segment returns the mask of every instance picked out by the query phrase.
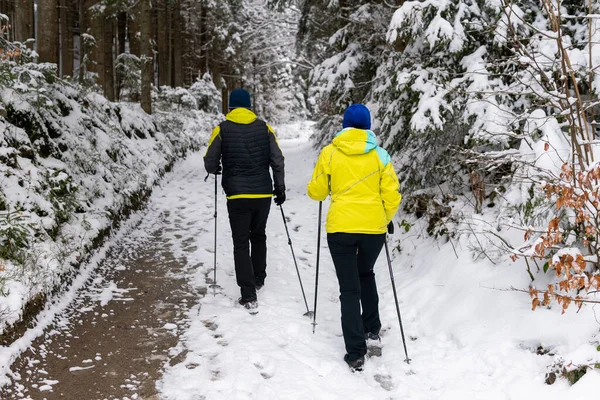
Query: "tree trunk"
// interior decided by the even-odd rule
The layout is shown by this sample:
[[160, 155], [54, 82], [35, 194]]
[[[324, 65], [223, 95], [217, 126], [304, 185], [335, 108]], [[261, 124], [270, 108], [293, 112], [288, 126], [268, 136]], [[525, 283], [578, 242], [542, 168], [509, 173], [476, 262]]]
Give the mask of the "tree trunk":
[[15, 0], [15, 40], [21, 42], [25, 42], [27, 39], [34, 38], [34, 15], [33, 0]]
[[183, 42], [181, 33], [184, 29], [184, 22], [181, 16], [181, 4], [180, 0], [175, 0], [173, 6], [173, 27], [174, 25], [173, 34], [173, 52], [171, 74], [172, 78], [171, 81], [174, 87], [178, 87], [183, 86], [182, 52], [183, 46]]
[[141, 104], [142, 108], [147, 114], [152, 114], [151, 87], [153, 80], [154, 71], [153, 64], [152, 46], [151, 42], [152, 36], [152, 13], [150, 0], [139, 0], [140, 42], [140, 47], [142, 63], [141, 92]]
[[169, 85], [169, 83], [167, 71], [169, 50], [168, 23], [168, 8], [166, 0], [155, 0], [156, 8], [154, 8], [154, 12], [156, 19], [156, 35], [157, 33], [156, 41], [158, 50], [157, 54], [158, 62], [158, 85], [161, 86]]
[[85, 33], [87, 32], [88, 25], [87, 23], [86, 0], [78, 0], [79, 16], [78, 14], [79, 22], [79, 69], [78, 74], [80, 83], [83, 83], [85, 78], [86, 65], [87, 54], [88, 50], [83, 38]]
[[200, 28], [200, 34], [198, 39], [199, 43], [199, 61], [200, 64], [199, 67], [202, 74], [209, 71], [208, 70], [209, 57], [208, 52], [208, 44], [207, 11], [207, 7], [203, 4], [201, 9]]
[[39, 55], [39, 61], [59, 64], [59, 24], [56, 22], [59, 21], [59, 12], [57, 0], [38, 0], [38, 10], [37, 14], [39, 17], [37, 43], [37, 52]]
[[[127, 13], [122, 12], [118, 14], [117, 29], [118, 30], [117, 37], [118, 41], [117, 56], [126, 53], [127, 24]], [[122, 83], [123, 77], [117, 71], [116, 76], [116, 89], [115, 87], [116, 95], [116, 99], [120, 101], [121, 95]]]
[[74, 18], [73, 2], [70, 0], [60, 0], [60, 24], [61, 32], [60, 30], [61, 38], [61, 76], [73, 76], [74, 44], [73, 35]]
[[98, 3], [98, 0], [86, 0], [86, 19], [87, 33], [93, 37], [95, 41], [95, 45], [90, 46], [88, 49], [88, 58], [87, 71], [97, 75], [96, 83], [103, 87], [104, 64], [103, 43], [103, 27], [102, 27], [104, 20], [97, 10], [91, 8]]
[[128, 21], [127, 32], [129, 43], [130, 53], [139, 57], [141, 55], [140, 48], [140, 41], [139, 37], [140, 25], [140, 21], [139, 6], [134, 9], [132, 9], [128, 16], [129, 17]]
[[114, 18], [110, 16], [104, 18], [103, 31], [103, 89], [105, 97], [110, 101], [115, 101], [114, 80], [114, 71], [113, 48], [113, 32]]
[[117, 38], [118, 42], [117, 53], [118, 55], [122, 54], [126, 52], [127, 28], [127, 12], [122, 12], [117, 15]]

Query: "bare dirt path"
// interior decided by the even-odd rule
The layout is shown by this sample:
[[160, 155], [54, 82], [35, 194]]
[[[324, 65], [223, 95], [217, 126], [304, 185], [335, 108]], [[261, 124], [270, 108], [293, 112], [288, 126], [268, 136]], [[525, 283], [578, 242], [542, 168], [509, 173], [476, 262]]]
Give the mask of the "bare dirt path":
[[180, 334], [188, 324], [186, 313], [206, 293], [203, 287], [192, 289], [187, 279], [199, 265], [189, 265], [185, 256], [198, 248], [196, 235], [212, 218], [211, 204], [200, 210], [197, 204], [192, 207], [180, 193], [191, 185], [201, 181], [200, 171], [188, 171], [173, 172], [163, 187], [156, 190], [144, 215], [137, 226], [113, 244], [107, 255], [66, 310], [57, 315], [52, 324], [11, 366], [11, 384], [0, 389], [0, 399], [75, 399], [79, 400], [110, 399], [159, 399], [155, 386], [166, 363], [176, 364], [183, 356], [176, 347]]

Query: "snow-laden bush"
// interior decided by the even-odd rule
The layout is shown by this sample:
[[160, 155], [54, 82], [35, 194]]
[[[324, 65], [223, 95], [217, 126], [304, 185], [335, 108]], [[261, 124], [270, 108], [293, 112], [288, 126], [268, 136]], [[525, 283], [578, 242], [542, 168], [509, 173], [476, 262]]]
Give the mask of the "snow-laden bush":
[[141, 94], [141, 63], [140, 58], [133, 54], [129, 53], [122, 53], [117, 56], [116, 61], [115, 68], [120, 86], [119, 89], [120, 99], [135, 102], [139, 101]]
[[5, 109], [0, 115], [0, 331], [18, 318], [25, 303], [57, 289], [76, 271], [77, 265], [89, 255], [90, 250], [102, 243], [112, 228], [132, 210], [139, 208], [155, 183], [172, 163], [191, 149], [196, 149], [206, 140], [216, 120], [216, 115], [196, 110], [194, 98], [186, 91], [172, 91], [171, 102], [175, 97], [184, 113], [162, 112], [154, 116], [146, 115], [137, 104], [111, 103], [103, 97], [57, 78], [55, 67], [49, 64], [24, 64], [13, 62], [0, 89], [0, 102]]
[[165, 111], [167, 112], [189, 110], [194, 110], [198, 109], [198, 104], [194, 96], [186, 89], [180, 87], [176, 88], [172, 88], [167, 86], [163, 86], [157, 91], [153, 91], [153, 102], [157, 110]]
[[217, 114], [221, 111], [222, 98], [221, 93], [216, 87], [213, 82], [211, 75], [207, 73], [205, 73], [202, 78], [197, 80], [188, 90], [196, 101], [198, 109], [205, 112]]

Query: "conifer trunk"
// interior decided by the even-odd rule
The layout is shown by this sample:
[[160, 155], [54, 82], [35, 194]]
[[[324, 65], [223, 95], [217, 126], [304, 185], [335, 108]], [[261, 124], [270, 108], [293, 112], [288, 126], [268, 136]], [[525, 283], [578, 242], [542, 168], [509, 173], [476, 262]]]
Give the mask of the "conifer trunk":
[[73, 4], [72, 0], [60, 0], [60, 4], [61, 48], [61, 76], [73, 76], [74, 48], [73, 32], [74, 20], [73, 16], [74, 16]]
[[95, 41], [95, 45], [91, 46], [87, 49], [88, 58], [87, 71], [97, 75], [96, 83], [103, 87], [104, 64], [103, 47], [103, 32], [102, 25], [103, 19], [92, 7], [98, 3], [98, 0], [86, 0], [86, 19], [87, 33], [93, 37]]
[[[128, 17], [126, 12], [122, 12], [118, 14], [117, 21], [117, 36], [118, 44], [116, 56], [126, 53], [127, 24]], [[115, 89], [116, 99], [120, 101], [121, 95], [122, 83], [123, 79], [122, 75], [118, 73], [115, 73], [116, 77], [116, 85]]]
[[78, 0], [78, 7], [79, 15], [78, 13], [79, 23], [79, 69], [78, 74], [79, 82], [83, 84], [85, 77], [86, 67], [85, 63], [86, 63], [87, 54], [88, 50], [84, 40], [84, 34], [86, 34], [88, 26], [87, 22], [86, 11], [86, 0]]
[[29, 0], [15, 0], [15, 25], [14, 29], [15, 33], [15, 40], [21, 42], [25, 42], [27, 39], [34, 38], [34, 16], [33, 1]]
[[153, 60], [151, 40], [152, 38], [152, 13], [150, 0], [139, 0], [140, 34], [140, 46], [142, 65], [141, 88], [141, 104], [142, 108], [147, 114], [152, 114], [151, 87], [153, 80]]
[[157, 24], [156, 26], [158, 54], [157, 53], [158, 63], [158, 82], [159, 86], [164, 86], [169, 85], [168, 67], [169, 55], [169, 42], [168, 19], [169, 18], [167, 1], [163, 0], [160, 0], [155, 3], [158, 6], [155, 8]]
[[113, 31], [114, 19], [110, 16], [104, 17], [103, 32], [103, 89], [105, 97], [111, 101], [115, 101], [114, 82], [114, 71], [113, 48]]
[[57, 0], [38, 0], [38, 13], [37, 13], [39, 20], [38, 27], [37, 48], [37, 52], [39, 55], [39, 61], [59, 64], [59, 26], [57, 22], [59, 19], [59, 10]]
[[139, 11], [140, 5], [131, 11], [128, 16], [128, 21], [127, 32], [130, 49], [130, 53], [139, 57], [141, 55], [140, 48], [140, 41], [138, 35], [140, 31], [140, 25], [139, 21], [140, 19], [140, 15]]
[[182, 65], [183, 43], [182, 32], [184, 28], [183, 23], [183, 19], [181, 16], [181, 4], [180, 0], [174, 0], [172, 13], [173, 15], [173, 29], [172, 72], [171, 74], [172, 78], [172, 85], [175, 87], [183, 86], [183, 72]]

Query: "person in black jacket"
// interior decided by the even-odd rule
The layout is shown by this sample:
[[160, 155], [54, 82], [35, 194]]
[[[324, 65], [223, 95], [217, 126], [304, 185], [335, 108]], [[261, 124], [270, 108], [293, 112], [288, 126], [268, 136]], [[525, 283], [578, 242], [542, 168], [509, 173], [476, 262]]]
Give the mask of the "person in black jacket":
[[[247, 308], [255, 308], [257, 304], [256, 291], [264, 285], [266, 274], [266, 236], [265, 231], [272, 196], [276, 205], [281, 205], [286, 200], [284, 177], [284, 158], [273, 129], [252, 112], [250, 95], [245, 89], [236, 89], [231, 92], [229, 99], [229, 112], [226, 116], [226, 120], [213, 130], [204, 159], [205, 170], [210, 174], [218, 174], [222, 172], [222, 185], [227, 198], [227, 205], [234, 246], [234, 259], [237, 283], [241, 291], [239, 303]], [[269, 168], [273, 171], [274, 190]]]

